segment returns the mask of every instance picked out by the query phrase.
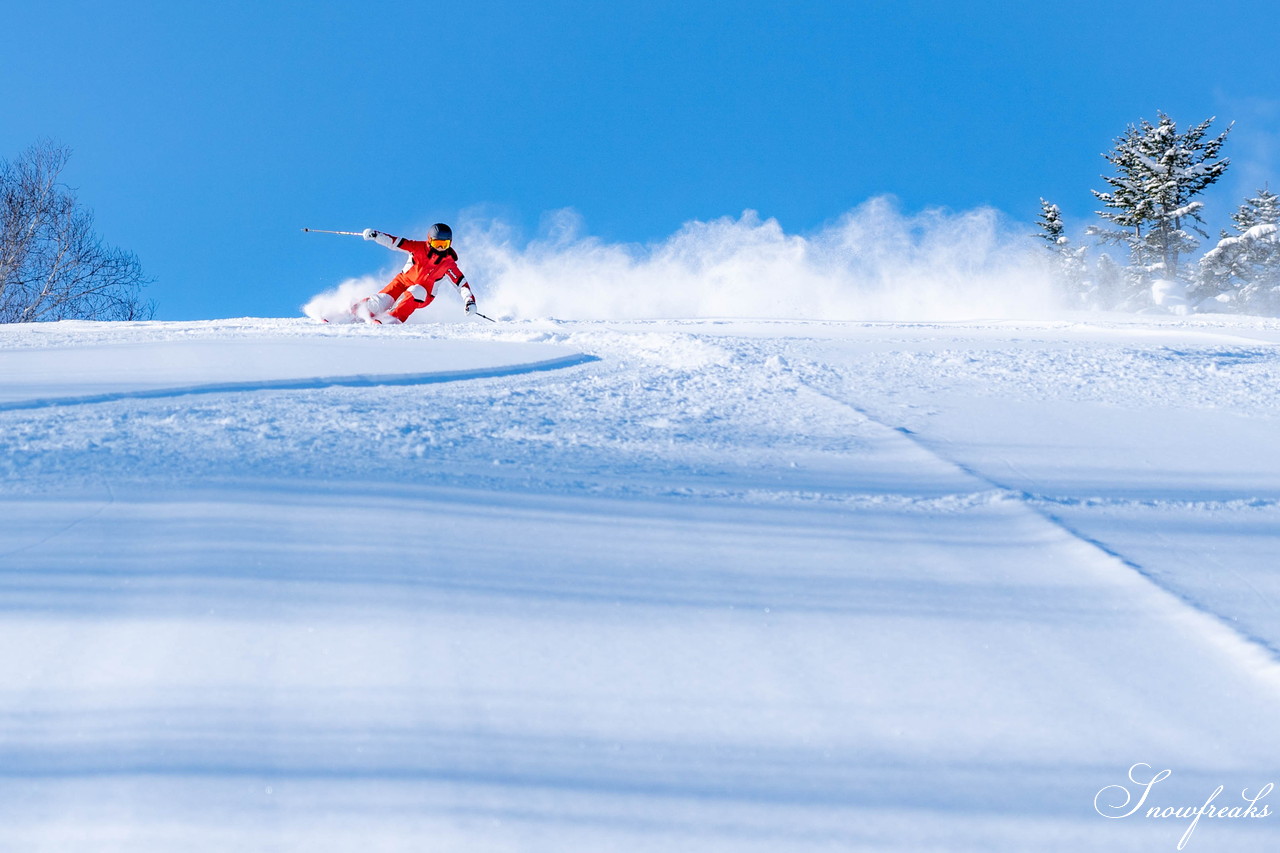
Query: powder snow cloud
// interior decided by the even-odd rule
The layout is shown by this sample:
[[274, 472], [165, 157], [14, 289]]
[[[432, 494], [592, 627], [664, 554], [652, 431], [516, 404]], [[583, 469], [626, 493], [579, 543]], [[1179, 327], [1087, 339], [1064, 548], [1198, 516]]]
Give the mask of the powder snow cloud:
[[[985, 208], [959, 212], [935, 209], [905, 214], [892, 197], [877, 196], [811, 234], [788, 234], [778, 221], [747, 210], [739, 216], [688, 222], [667, 239], [648, 245], [609, 243], [587, 234], [581, 216], [569, 209], [551, 213], [535, 240], [522, 240], [501, 220], [464, 215], [455, 228], [462, 265], [486, 314], [518, 318], [553, 317], [562, 319], [757, 318], [865, 320], [938, 320], [1048, 316], [1060, 311], [1058, 298], [1025, 230], [1012, 228], [997, 210]], [[383, 280], [366, 277], [348, 282], [316, 300], [341, 301], [376, 290]], [[431, 312], [415, 319], [441, 319], [441, 312]]]

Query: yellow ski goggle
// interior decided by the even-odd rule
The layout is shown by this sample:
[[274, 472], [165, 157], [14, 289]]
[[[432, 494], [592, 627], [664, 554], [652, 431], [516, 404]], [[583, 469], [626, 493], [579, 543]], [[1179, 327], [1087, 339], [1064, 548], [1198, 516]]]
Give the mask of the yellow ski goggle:
[[440, 240], [434, 239], [429, 241], [429, 244], [432, 249], [439, 251], [447, 250], [451, 244], [451, 240], [447, 239]]

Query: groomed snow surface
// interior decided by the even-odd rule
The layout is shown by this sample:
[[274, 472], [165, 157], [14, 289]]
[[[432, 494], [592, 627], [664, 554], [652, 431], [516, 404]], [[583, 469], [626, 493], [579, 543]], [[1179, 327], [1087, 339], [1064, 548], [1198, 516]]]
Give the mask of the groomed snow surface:
[[[1280, 322], [1249, 319], [1093, 317], [1052, 323], [520, 322], [367, 328], [284, 320], [0, 326], [0, 849], [126, 851], [1175, 851], [1192, 818], [1145, 816], [1151, 807], [1223, 807], [1194, 826], [1185, 849], [1237, 853], [1278, 849], [1280, 793], [1247, 802], [1280, 778], [1280, 395]], [[1147, 779], [1171, 769], [1129, 818]]]

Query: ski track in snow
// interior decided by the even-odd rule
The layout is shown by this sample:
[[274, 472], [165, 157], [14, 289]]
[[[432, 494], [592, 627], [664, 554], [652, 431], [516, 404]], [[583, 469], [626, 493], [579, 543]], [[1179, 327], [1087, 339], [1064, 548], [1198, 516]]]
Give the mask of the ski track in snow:
[[[535, 322], [372, 329], [257, 320], [0, 328], [0, 363], [39, 365], [42, 352], [260, 341], [355, 350], [541, 347], [566, 352], [552, 372], [505, 370], [450, 383], [346, 386], [309, 377], [183, 383], [184, 369], [147, 391], [126, 388], [34, 409], [0, 405], [0, 643], [23, 651], [0, 664], [0, 845], [23, 849], [597, 849], [1172, 850], [1186, 823], [1100, 818], [1092, 797], [1140, 761], [1175, 770], [1160, 804], [1199, 804], [1220, 783], [1230, 796], [1275, 780], [1280, 618], [1280, 460], [1271, 448], [1280, 411], [1280, 323], [1248, 318], [1104, 318], [1042, 323], [820, 323], [755, 321]], [[1270, 850], [1271, 822], [1220, 822], [1197, 829], [1194, 850]]]
[[[964, 474], [987, 485], [995, 492], [1020, 502], [1051, 525], [1096, 550], [1105, 561], [1113, 562], [1135, 572], [1166, 596], [1178, 607], [1184, 607], [1190, 612], [1181, 614], [1190, 630], [1199, 632], [1206, 640], [1220, 645], [1239, 660], [1244, 667], [1256, 672], [1280, 692], [1280, 648], [1263, 637], [1241, 632], [1240, 627], [1193, 598], [1161, 583], [1160, 578], [1102, 541], [1088, 536], [1053, 514], [1048, 508], [1054, 504], [1068, 501], [1030, 494], [993, 479], [980, 471], [944, 456], [909, 429], [892, 427], [879, 421], [852, 403], [844, 403], [861, 417], [878, 424], [887, 431], [901, 435], [927, 451], [945, 464], [952, 465]], [[1276, 505], [1274, 500], [1261, 504], [1269, 507]], [[1259, 505], [1250, 500], [1250, 505]]]
[[404, 373], [376, 375], [328, 376], [305, 379], [257, 380], [112, 392], [92, 395], [40, 398], [0, 403], [0, 411], [12, 411], [60, 406], [74, 406], [121, 401], [181, 397], [204, 394], [223, 394], [275, 390], [314, 390], [339, 387], [393, 387], [432, 384], [511, 376], [561, 369], [587, 363], [595, 359], [590, 356], [573, 355], [560, 358], [500, 367], [421, 373]]

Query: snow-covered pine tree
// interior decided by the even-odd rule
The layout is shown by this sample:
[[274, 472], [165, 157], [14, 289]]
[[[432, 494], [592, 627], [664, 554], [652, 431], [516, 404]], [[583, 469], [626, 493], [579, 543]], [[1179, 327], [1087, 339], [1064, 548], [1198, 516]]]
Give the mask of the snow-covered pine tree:
[[1222, 232], [1220, 242], [1201, 259], [1199, 280], [1195, 296], [1201, 300], [1210, 299], [1253, 313], [1280, 314], [1280, 197], [1263, 187], [1254, 198], [1247, 199], [1232, 216], [1236, 233]]
[[1280, 195], [1270, 192], [1268, 186], [1257, 190], [1257, 196], [1246, 200], [1231, 218], [1238, 232], [1242, 234], [1261, 224], [1274, 225], [1280, 222]]
[[1101, 308], [1115, 308], [1123, 302], [1128, 280], [1124, 269], [1108, 254], [1104, 252], [1099, 254], [1093, 268], [1093, 288], [1091, 296], [1092, 303]]
[[1052, 273], [1072, 301], [1091, 307], [1098, 307], [1091, 298], [1091, 285], [1087, 280], [1086, 247], [1073, 247], [1066, 231], [1059, 206], [1041, 198], [1041, 214], [1037, 224], [1041, 230], [1037, 236], [1046, 241], [1051, 255]]
[[1200, 214], [1204, 204], [1194, 199], [1224, 174], [1230, 159], [1219, 156], [1231, 127], [1208, 139], [1213, 117], [1180, 134], [1174, 121], [1162, 112], [1156, 125], [1142, 119], [1138, 125], [1130, 125], [1109, 153], [1102, 155], [1117, 171], [1113, 177], [1102, 176], [1110, 190], [1093, 192], [1105, 207], [1097, 213], [1113, 227], [1095, 226], [1088, 232], [1108, 242], [1122, 243], [1130, 249], [1128, 308], [1152, 304], [1152, 282], [1163, 280], [1180, 287], [1187, 275], [1180, 265], [1182, 255], [1197, 250], [1199, 242], [1192, 233], [1208, 238]]
[[1052, 250], [1057, 251], [1059, 247], [1068, 243], [1069, 241], [1065, 234], [1065, 228], [1059, 207], [1042, 198], [1040, 198], [1041, 214], [1037, 224], [1041, 227], [1041, 232], [1038, 236], [1049, 244]]

